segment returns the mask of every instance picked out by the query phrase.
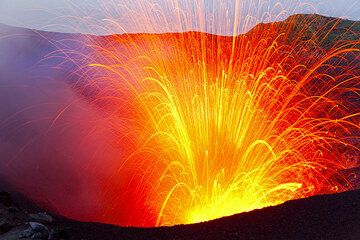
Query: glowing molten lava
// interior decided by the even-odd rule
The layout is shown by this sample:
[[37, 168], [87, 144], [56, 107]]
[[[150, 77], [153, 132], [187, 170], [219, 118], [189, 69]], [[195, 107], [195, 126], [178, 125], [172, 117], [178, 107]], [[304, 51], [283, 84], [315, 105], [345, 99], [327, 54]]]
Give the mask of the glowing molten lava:
[[257, 28], [246, 36], [228, 37], [193, 32], [156, 35], [149, 34], [105, 37], [91, 46], [97, 52], [91, 65], [100, 77], [91, 82], [91, 87], [99, 89], [94, 102], [108, 110], [109, 127], [113, 129], [119, 138], [114, 142], [124, 153], [125, 157], [119, 157], [118, 166], [113, 175], [104, 182], [103, 201], [106, 207], [101, 220], [122, 225], [155, 226], [199, 222], [278, 204], [291, 200], [325, 192], [329, 193], [350, 188], [345, 184], [334, 181], [332, 177], [345, 167], [342, 152], [357, 147], [351, 145], [351, 135], [359, 129], [358, 120], [359, 114], [346, 107], [345, 97], [349, 98], [358, 88], [359, 77], [354, 58], [346, 59], [349, 54], [359, 52], [354, 43], [347, 42], [325, 50], [320, 46], [322, 39], [302, 40], [303, 32], [293, 32], [296, 25], [290, 24], [285, 29], [274, 24], [266, 28]]

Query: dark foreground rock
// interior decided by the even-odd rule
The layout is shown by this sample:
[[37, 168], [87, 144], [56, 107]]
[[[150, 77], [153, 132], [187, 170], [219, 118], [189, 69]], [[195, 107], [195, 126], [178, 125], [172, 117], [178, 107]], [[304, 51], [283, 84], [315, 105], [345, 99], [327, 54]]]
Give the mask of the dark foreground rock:
[[16, 207], [8, 194], [0, 193], [0, 240], [33, 239], [66, 240], [79, 239], [90, 240], [95, 239], [143, 240], [216, 240], [249, 239], [253, 240], [268, 239], [295, 239], [301, 240], [305, 239], [356, 240], [360, 239], [360, 190], [330, 195], [317, 196], [288, 202], [278, 206], [266, 208], [203, 223], [156, 228], [127, 228], [97, 223], [91, 223], [79, 222], [43, 213], [29, 213]]
[[21, 239], [25, 240], [29, 239], [44, 240], [54, 240], [69, 239], [64, 229], [57, 224], [52, 216], [48, 214], [43, 212], [30, 214], [26, 211], [19, 208], [14, 202], [11, 198], [9, 194], [5, 192], [0, 192], [0, 240], [12, 240]]

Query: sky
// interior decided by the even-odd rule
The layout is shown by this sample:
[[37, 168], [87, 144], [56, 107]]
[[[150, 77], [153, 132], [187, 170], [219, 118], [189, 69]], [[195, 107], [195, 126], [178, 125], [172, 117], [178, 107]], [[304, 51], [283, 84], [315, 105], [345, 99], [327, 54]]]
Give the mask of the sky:
[[[0, 23], [16, 26], [50, 31], [90, 33], [100, 35], [127, 32], [131, 33], [142, 32], [173, 32], [190, 30], [203, 31], [226, 35], [233, 34], [233, 26], [236, 10], [242, 13], [237, 18], [237, 32], [246, 31], [259, 22], [282, 20], [293, 13], [318, 13], [323, 15], [341, 17], [354, 20], [360, 20], [360, 0], [238, 0], [240, 7], [236, 8], [235, 0], [105, 0], [0, 0]], [[177, 21], [179, 16], [177, 9], [187, 14], [181, 22]], [[201, 19], [209, 19], [209, 16], [213, 16], [213, 21], [208, 21], [206, 27]], [[256, 20], [249, 21], [249, 15], [256, 16]], [[222, 27], [227, 24], [227, 27]]]

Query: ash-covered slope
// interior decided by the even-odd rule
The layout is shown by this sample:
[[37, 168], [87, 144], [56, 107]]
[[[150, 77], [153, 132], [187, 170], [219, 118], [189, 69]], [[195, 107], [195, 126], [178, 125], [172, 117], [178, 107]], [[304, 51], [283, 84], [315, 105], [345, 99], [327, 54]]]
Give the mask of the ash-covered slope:
[[288, 202], [278, 206], [257, 210], [203, 223], [170, 227], [150, 228], [126, 228], [96, 223], [90, 223], [78, 222], [41, 213], [30, 214], [15, 207], [6, 194], [2, 194], [0, 200], [0, 240], [6, 240], [15, 239], [29, 239], [36, 234], [41, 239], [96, 240], [100, 239], [107, 240], [116, 239], [127, 240], [238, 240], [242, 239], [263, 240], [273, 239], [278, 240], [285, 239], [292, 240], [318, 239], [335, 240], [360, 240], [360, 190], [350, 192], [312, 197]]
[[316, 41], [324, 48], [329, 49], [340, 42], [347, 41], [358, 41], [360, 38], [360, 22], [349, 20], [323, 16], [315, 14], [298, 14], [288, 17], [285, 21], [277, 22], [260, 24], [256, 26], [245, 35], [258, 34], [263, 31], [273, 30], [276, 34], [281, 30], [288, 29], [290, 34], [287, 39], [289, 44], [293, 41]]

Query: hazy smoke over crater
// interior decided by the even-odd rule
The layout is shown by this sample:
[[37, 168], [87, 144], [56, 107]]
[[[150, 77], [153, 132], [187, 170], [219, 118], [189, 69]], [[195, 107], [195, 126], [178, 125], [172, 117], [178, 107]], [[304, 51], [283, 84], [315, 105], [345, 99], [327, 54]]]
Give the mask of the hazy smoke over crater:
[[[81, 49], [81, 43], [70, 38], [79, 36], [64, 36], [60, 34], [50, 34], [46, 35], [22, 29], [15, 29], [0, 25], [0, 167], [0, 190], [19, 191], [54, 211], [58, 211], [65, 215], [71, 216], [73, 210], [77, 209], [78, 218], [84, 215], [87, 219], [100, 210], [96, 203], [100, 183], [98, 179], [105, 178], [112, 167], [111, 162], [122, 156], [122, 150], [108, 144], [112, 133], [107, 131], [104, 120], [99, 112], [90, 106], [88, 100], [75, 90], [73, 86], [79, 79], [75, 73], [76, 65], [65, 59], [70, 57], [58, 49], [56, 44], [61, 42], [71, 49]], [[4, 187], [3, 181], [11, 184]], [[83, 206], [79, 213], [78, 205]], [[80, 173], [77, 169], [83, 169]]]
[[[229, 35], [233, 34], [232, 28], [222, 28], [218, 26], [213, 26], [213, 22], [218, 23], [221, 18], [227, 17], [233, 24], [235, 17], [235, 0], [223, 1], [214, 1], [210, 0], [196, 1], [189, 7], [189, 1], [158, 0], [140, 1], [119, 0], [115, 1], [103, 0], [85, 0], [80, 2], [71, 0], [40, 0], [36, 1], [18, 0], [1, 0], [0, 5], [0, 22], [12, 25], [58, 32], [75, 32], [90, 33], [100, 35], [127, 32], [131, 33], [150, 32], [174, 32], [190, 30]], [[282, 20], [288, 16], [297, 13], [317, 13], [329, 16], [349, 18], [358, 21], [360, 17], [360, 0], [347, 0], [345, 5], [343, 0], [265, 0], [240, 1], [243, 10], [238, 12], [242, 15], [238, 19], [238, 32], [244, 33], [259, 22], [266, 22]], [[186, 26], [178, 24], [179, 14], [185, 14], [186, 18], [192, 19], [192, 24]], [[148, 24], [138, 25], [139, 17], [150, 16]], [[208, 17], [207, 25], [203, 24], [199, 15]], [[121, 25], [115, 28], [109, 19], [116, 20], [116, 24]], [[250, 16], [257, 16], [256, 20]]]

